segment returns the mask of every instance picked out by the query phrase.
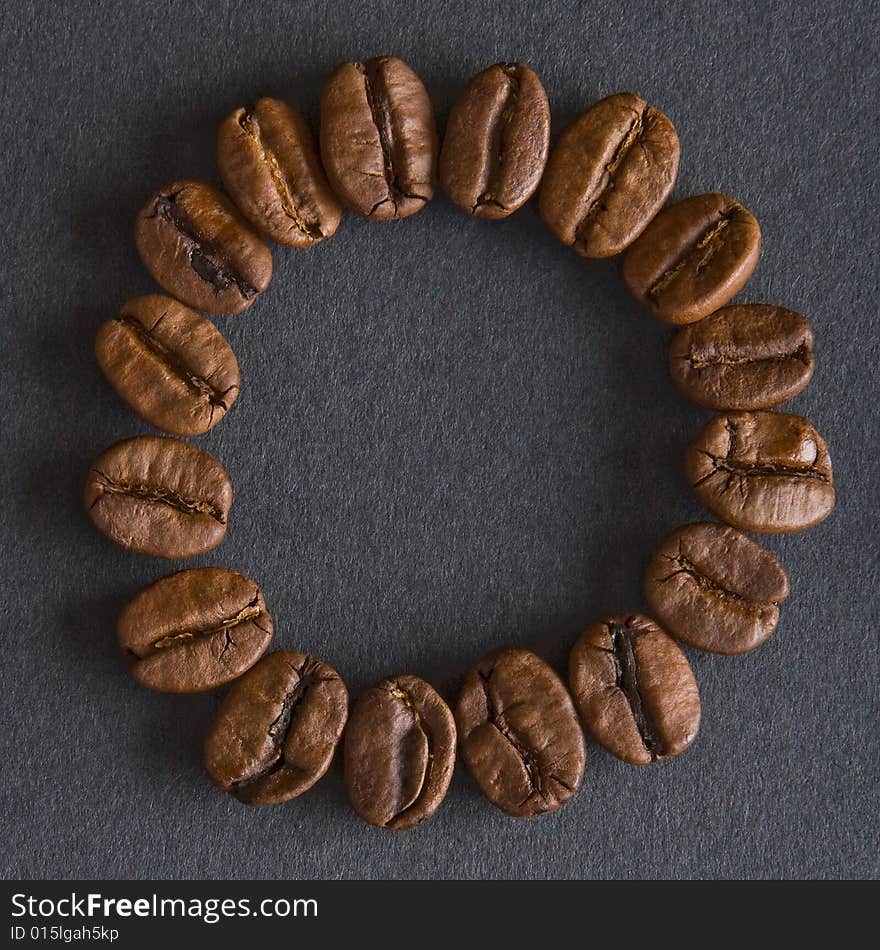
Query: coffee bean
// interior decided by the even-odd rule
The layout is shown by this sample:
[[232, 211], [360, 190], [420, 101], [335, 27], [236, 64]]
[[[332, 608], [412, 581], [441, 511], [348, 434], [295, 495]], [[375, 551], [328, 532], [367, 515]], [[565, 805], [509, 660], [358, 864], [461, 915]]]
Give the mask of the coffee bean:
[[321, 155], [330, 184], [343, 201], [359, 214], [378, 220], [403, 218], [419, 212], [432, 197], [437, 150], [437, 133], [432, 107], [425, 86], [405, 62], [393, 57], [378, 57], [363, 63], [343, 63], [331, 74], [322, 91], [320, 141]]
[[313, 786], [327, 772], [347, 718], [348, 694], [344, 683], [330, 666], [303, 653], [279, 651], [266, 656], [234, 684], [222, 704], [206, 739], [204, 754], [205, 767], [214, 784], [247, 804], [256, 805], [276, 804], [295, 798]]
[[651, 559], [645, 575], [645, 597], [652, 612], [675, 638], [701, 650], [730, 655], [749, 652], [764, 643], [776, 629], [779, 617], [779, 605], [789, 594], [789, 580], [785, 568], [768, 550], [733, 528], [715, 523], [701, 522], [681, 527], [667, 537]]
[[699, 730], [701, 707], [697, 684], [687, 658], [675, 642], [648, 617], [637, 614], [615, 616], [589, 627], [573, 647], [569, 662], [570, 685], [575, 704], [586, 727], [600, 744], [614, 756], [633, 765], [646, 765], [681, 753], [691, 745]]
[[212, 456], [183, 441], [157, 436], [139, 436], [118, 442], [100, 455], [89, 472], [85, 492], [85, 505], [93, 522], [100, 531], [123, 547], [136, 552], [166, 558], [183, 558], [206, 552], [224, 540], [233, 495], [231, 483], [225, 470]]
[[236, 356], [223, 336], [210, 321], [174, 300], [159, 294], [132, 299], [122, 306], [119, 315], [100, 326], [96, 341], [96, 356], [102, 371], [119, 394], [136, 413], [158, 428], [176, 435], [196, 435], [206, 432], [219, 422], [238, 396], [240, 379]]
[[124, 609], [118, 623], [118, 637], [133, 676], [140, 683], [154, 690], [178, 693], [200, 692], [225, 684], [252, 667], [267, 649], [273, 633], [273, 625], [259, 587], [248, 577], [224, 568], [199, 568], [179, 572], [162, 578], [140, 592]]
[[218, 137], [218, 165], [225, 189], [250, 223], [275, 241], [300, 248], [308, 248], [336, 232], [341, 218], [341, 208], [324, 175], [307, 120], [299, 111], [278, 100], [262, 97], [251, 108], [235, 110], [220, 126]]
[[565, 804], [578, 790], [586, 761], [584, 737], [570, 696], [556, 673], [535, 654], [525, 649], [507, 648], [487, 655], [466, 677], [455, 714], [464, 761], [486, 797], [501, 810], [514, 817], [532, 817], [551, 812]]
[[440, 157], [439, 173], [441, 183], [451, 201], [466, 212], [485, 219], [501, 219], [516, 211], [537, 190], [547, 159], [550, 129], [550, 114], [547, 96], [537, 75], [522, 63], [498, 63], [473, 77], [465, 91], [453, 106], [448, 119]]
[[564, 131], [549, 158], [539, 197], [540, 213], [553, 234], [586, 258], [603, 258], [620, 253], [639, 236], [662, 206], [673, 187], [677, 175], [680, 150], [678, 136], [669, 118], [632, 93], [620, 93], [603, 99], [586, 111]]
[[354, 704], [345, 736], [344, 751], [345, 781], [350, 801], [361, 818], [373, 825], [392, 830], [408, 829], [430, 818], [445, 798], [454, 768], [456, 743], [455, 723], [448, 706], [429, 684], [416, 676], [402, 675], [384, 680], [363, 693]]
[[817, 524], [829, 515], [835, 503], [831, 464], [826, 444], [811, 424], [800, 416], [775, 412], [730, 412], [711, 419], [687, 448], [685, 459], [686, 474], [698, 497], [712, 513], [742, 530], [772, 533], [796, 531]]
[[674, 383], [681, 393], [696, 403], [711, 409], [743, 410], [769, 408], [790, 399], [805, 388], [813, 373], [812, 331], [807, 321], [797, 312], [770, 305], [740, 305], [723, 308], [697, 323], [683, 328], [672, 342], [669, 357], [670, 372]]
[[151, 197], [139, 215], [136, 225], [136, 244], [143, 262], [154, 278], [167, 292], [196, 309], [212, 313], [240, 314], [268, 287], [272, 271], [271, 252], [250, 228], [226, 196], [211, 186], [197, 181], [177, 181]]
[[761, 247], [760, 229], [754, 217], [733, 198], [722, 194], [707, 194], [690, 197], [661, 211], [627, 252], [622, 266], [622, 276], [632, 293], [663, 321], [674, 324], [686, 324], [700, 320], [724, 305], [743, 288], [757, 265]]

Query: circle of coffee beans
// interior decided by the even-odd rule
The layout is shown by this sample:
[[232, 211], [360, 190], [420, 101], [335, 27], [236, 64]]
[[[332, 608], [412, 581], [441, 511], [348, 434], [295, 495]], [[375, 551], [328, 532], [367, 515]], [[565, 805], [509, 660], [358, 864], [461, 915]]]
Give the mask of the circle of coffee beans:
[[[105, 376], [134, 411], [170, 436], [197, 436], [221, 422], [240, 392], [237, 359], [223, 335], [200, 312], [234, 315], [250, 307], [270, 283], [273, 256], [259, 234], [295, 248], [308, 248], [335, 234], [345, 206], [370, 220], [397, 220], [420, 212], [434, 195], [435, 175], [455, 206], [475, 217], [502, 220], [539, 190], [539, 212], [554, 236], [586, 258], [624, 254], [621, 271], [625, 284], [656, 318], [681, 327], [668, 352], [671, 378], [684, 397], [717, 412], [685, 450], [685, 471], [697, 497], [721, 521], [684, 525], [664, 540], [648, 565], [643, 590], [652, 616], [624, 613], [594, 622], [571, 648], [568, 687], [540, 657], [513, 645], [487, 655], [467, 674], [454, 713], [429, 683], [408, 673], [391, 676], [365, 691], [350, 708], [345, 683], [328, 663], [296, 651], [267, 652], [274, 625], [257, 582], [217, 566], [181, 571], [156, 581], [131, 600], [119, 619], [118, 638], [134, 679], [153, 690], [196, 693], [236, 681], [224, 699], [205, 743], [204, 767], [216, 786], [249, 804], [276, 804], [301, 795], [323, 776], [342, 740], [346, 787], [354, 810], [369, 823], [397, 831], [431, 818], [450, 787], [457, 749], [488, 800], [512, 817], [551, 813], [578, 792], [586, 761], [584, 726], [609, 753], [628, 763], [646, 765], [687, 750], [698, 732], [701, 710], [696, 679], [678, 642], [712, 653], [739, 654], [755, 649], [773, 633], [790, 586], [784, 565], [742, 531], [774, 533], [805, 529], [828, 516], [836, 500], [827, 445], [808, 420], [772, 409], [804, 389], [813, 372], [812, 331], [804, 316], [770, 304], [727, 305], [748, 281], [760, 256], [761, 232], [754, 216], [728, 194], [695, 195], [664, 208], [678, 172], [679, 140], [670, 118], [632, 93], [613, 95], [588, 108], [563, 133], [551, 154], [549, 101], [537, 74], [521, 63], [499, 63], [474, 76], [450, 112], [441, 149], [428, 91], [407, 64], [392, 56], [338, 66], [322, 89], [318, 148], [303, 114], [283, 102], [265, 98], [228, 116], [218, 131], [218, 163], [226, 194], [200, 181], [176, 181], [150, 198], [136, 220], [136, 241], [143, 263], [167, 294], [132, 299], [98, 331], [96, 354]], [[182, 439], [141, 435], [115, 444], [100, 455], [88, 475], [84, 502], [96, 527], [122, 547], [158, 557], [183, 558], [210, 551], [225, 537], [232, 500], [231, 481], [218, 461]]]

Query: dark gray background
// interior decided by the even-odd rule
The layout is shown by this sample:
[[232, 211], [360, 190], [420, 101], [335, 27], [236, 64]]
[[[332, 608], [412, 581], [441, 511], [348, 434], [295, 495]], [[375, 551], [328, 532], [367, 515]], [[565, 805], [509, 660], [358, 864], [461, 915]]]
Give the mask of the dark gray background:
[[[0, 15], [2, 102], [2, 463], [4, 748], [0, 812], [5, 875], [128, 877], [494, 877], [877, 876], [878, 611], [877, 483], [878, 243], [877, 4], [723, 3], [289, 3], [109, 4], [4, 3]], [[151, 191], [182, 175], [215, 179], [214, 134], [225, 114], [259, 94], [279, 95], [315, 114], [322, 79], [336, 62], [385, 52], [400, 54], [424, 77], [441, 119], [470, 75], [498, 59], [522, 58], [541, 74], [553, 105], [555, 134], [592, 100], [619, 90], [635, 90], [672, 116], [682, 140], [678, 195], [727, 189], [759, 217], [765, 240], [763, 259], [741, 300], [780, 303], [808, 314], [818, 334], [816, 379], [789, 407], [809, 417], [830, 442], [840, 503], [829, 522], [807, 533], [767, 541], [791, 570], [792, 588], [776, 637], [750, 657], [692, 656], [705, 707], [697, 745], [678, 760], [640, 771], [593, 747], [578, 799], [554, 816], [528, 824], [508, 819], [487, 804], [462, 768], [434, 821], [399, 836], [370, 829], [347, 806], [338, 767], [307, 796], [281, 807], [251, 811], [212, 789], [200, 768], [200, 747], [219, 697], [150, 694], [128, 679], [115, 644], [116, 613], [140, 587], [181, 565], [128, 554], [96, 534], [79, 501], [92, 457], [118, 438], [146, 430], [103, 381], [91, 353], [95, 330], [127, 297], [154, 289], [134, 253], [132, 221]], [[382, 226], [347, 217], [336, 236], [311, 252], [276, 249], [272, 288], [248, 314], [218, 321], [240, 357], [244, 390], [227, 420], [198, 442], [227, 466], [237, 492], [226, 542], [193, 564], [227, 564], [259, 579], [276, 620], [276, 644], [311, 651], [337, 667], [354, 692], [392, 672], [419, 672], [453, 699], [463, 673], [485, 650], [512, 641], [528, 644], [561, 667], [578, 630], [609, 612], [638, 609], [646, 559], [666, 532], [703, 514], [681, 475], [682, 449], [707, 415], [675, 396], [664, 367], [670, 331], [643, 313], [617, 280], [615, 263], [587, 263], [554, 241], [530, 205], [503, 224], [468, 220], [440, 196], [413, 220]]]

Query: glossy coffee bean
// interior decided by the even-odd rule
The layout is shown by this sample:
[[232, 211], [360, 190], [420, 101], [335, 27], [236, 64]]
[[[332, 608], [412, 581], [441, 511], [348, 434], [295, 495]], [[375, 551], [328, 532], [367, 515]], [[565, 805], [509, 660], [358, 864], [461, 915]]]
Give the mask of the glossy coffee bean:
[[224, 700], [206, 739], [204, 754], [205, 767], [214, 784], [247, 804], [270, 805], [293, 799], [309, 789], [327, 772], [345, 724], [348, 710], [348, 693], [339, 675], [327, 664], [299, 652], [277, 651], [266, 656], [234, 683]]
[[632, 293], [660, 319], [671, 324], [686, 324], [700, 320], [724, 305], [743, 288], [757, 265], [761, 247], [760, 229], [754, 217], [733, 198], [722, 194], [707, 194], [690, 197], [661, 211], [627, 252], [623, 262], [622, 276]]
[[695, 324], [684, 327], [672, 342], [669, 355], [670, 374], [675, 385], [685, 397], [707, 408], [721, 410], [743, 410], [769, 408], [790, 399], [805, 388], [813, 373], [813, 334], [809, 324], [799, 313], [777, 306], [754, 304], [725, 307]]
[[451, 110], [445, 131], [439, 166], [440, 182], [450, 200], [465, 212], [486, 219], [502, 219], [524, 204], [537, 188], [547, 160], [550, 130], [550, 113], [548, 99], [539, 78], [531, 69], [520, 63], [498, 63], [476, 75]]
[[204, 433], [219, 422], [238, 396], [240, 380], [237, 360], [227, 341], [210, 321], [169, 297], [150, 295], [131, 300], [123, 305], [118, 316], [101, 325], [96, 340], [96, 356], [104, 375], [130, 407], [149, 423], [171, 434], [186, 436]]
[[325, 177], [307, 120], [299, 111], [278, 100], [262, 97], [251, 107], [237, 109], [221, 124], [218, 135], [218, 167], [226, 190], [242, 213], [255, 228], [280, 243], [301, 248], [310, 247], [336, 232], [341, 218], [341, 208]]
[[154, 690], [178, 693], [200, 692], [225, 684], [252, 667], [264, 653], [272, 637], [273, 626], [260, 589], [252, 579], [231, 570], [220, 568], [198, 568], [166, 576], [143, 590], [126, 606], [118, 621], [118, 637], [133, 676], [140, 683]]
[[543, 179], [539, 200], [541, 215], [553, 234], [586, 258], [603, 258], [620, 253], [640, 235], [662, 206], [673, 187], [677, 175], [680, 150], [678, 136], [669, 118], [632, 93], [620, 93], [603, 99], [586, 111], [564, 131], [550, 156]]
[[646, 600], [653, 614], [676, 639], [701, 650], [730, 655], [749, 652], [764, 643], [776, 629], [779, 617], [779, 605], [789, 594], [789, 580], [785, 568], [768, 550], [733, 528], [715, 523], [702, 522], [683, 526], [669, 535], [654, 554], [647, 568], [644, 585]]
[[614, 756], [634, 765], [646, 765], [681, 753], [691, 745], [699, 729], [701, 707], [697, 684], [687, 658], [675, 642], [648, 617], [637, 614], [612, 617], [588, 628], [573, 647], [569, 662], [569, 679], [573, 699], [584, 724], [598, 742]]
[[393, 57], [378, 57], [365, 62], [345, 63], [337, 67], [326, 82], [321, 98], [320, 146], [323, 163], [332, 188], [345, 203], [361, 215], [377, 220], [399, 219], [418, 213], [432, 197], [437, 153], [437, 133], [433, 111], [425, 86], [405, 62]]
[[224, 194], [208, 184], [194, 181], [177, 181], [151, 197], [137, 218], [135, 238], [138, 250], [145, 265], [155, 279], [168, 293], [197, 310], [213, 313], [237, 314], [248, 308], [269, 285], [272, 271], [271, 253]]
[[463, 758], [469, 770], [490, 802], [511, 816], [528, 818], [552, 812], [567, 802], [578, 791], [586, 760], [584, 737], [571, 699], [560, 679], [542, 659], [526, 649], [509, 648], [487, 655], [466, 677], [455, 713]]
[[453, 774], [456, 744], [455, 724], [448, 706], [430, 685], [416, 676], [400, 675], [385, 680], [362, 693], [353, 706], [344, 741], [344, 763], [345, 781], [350, 801], [361, 818], [373, 825], [392, 830], [408, 829], [430, 818], [443, 801]]
[[733, 412], [713, 417], [686, 449], [685, 461], [686, 475], [700, 501], [714, 514], [741, 530], [771, 533], [791, 532], [817, 524], [829, 515], [835, 503], [831, 464], [826, 444], [812, 425], [800, 416], [776, 412], [759, 411], [755, 412]]
[[206, 552], [221, 542], [226, 534], [228, 513], [233, 499], [232, 485], [223, 467], [209, 454], [183, 441], [157, 436], [139, 436], [116, 443], [97, 458], [88, 475], [84, 500], [91, 519], [101, 532], [128, 550], [164, 558], [183, 558]]

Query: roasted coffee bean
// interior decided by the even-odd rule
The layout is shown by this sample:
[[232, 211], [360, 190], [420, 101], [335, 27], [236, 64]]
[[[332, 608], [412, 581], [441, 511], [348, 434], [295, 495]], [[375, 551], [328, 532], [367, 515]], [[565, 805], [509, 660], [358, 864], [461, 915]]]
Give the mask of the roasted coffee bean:
[[151, 197], [139, 215], [136, 225], [136, 244], [143, 262], [154, 278], [166, 291], [185, 303], [201, 311], [231, 314], [243, 312], [268, 287], [272, 271], [272, 257], [268, 248], [250, 228], [226, 196], [211, 186], [197, 181], [177, 181]]
[[321, 155], [330, 184], [343, 201], [359, 214], [378, 220], [404, 218], [420, 211], [432, 197], [437, 151], [437, 133], [432, 107], [425, 86], [405, 62], [393, 57], [378, 57], [363, 63], [343, 63], [331, 74], [322, 92], [320, 140]]
[[612, 617], [588, 628], [573, 647], [569, 662], [569, 673], [572, 696], [584, 724], [598, 742], [614, 756], [633, 765], [644, 765], [679, 754], [690, 746], [699, 729], [701, 707], [697, 684], [687, 658], [675, 642], [648, 617], [637, 614]]
[[452, 202], [466, 212], [485, 219], [502, 219], [523, 205], [537, 188], [547, 160], [550, 130], [550, 110], [545, 90], [536, 74], [522, 63], [499, 63], [481, 72], [473, 78], [450, 112], [440, 155], [439, 175], [442, 186]]
[[272, 805], [295, 798], [313, 786], [327, 772], [347, 718], [348, 694], [344, 683], [330, 666], [299, 652], [279, 651], [266, 656], [234, 684], [222, 704], [206, 739], [204, 757], [206, 769], [214, 784], [250, 805]]
[[815, 525], [829, 515], [835, 503], [831, 464], [826, 444], [811, 424], [800, 416], [775, 412], [730, 412], [711, 419], [687, 448], [685, 459], [686, 474], [698, 497], [712, 513], [742, 530], [772, 533], [791, 532]]
[[299, 111], [278, 100], [261, 97], [251, 108], [235, 110], [220, 126], [218, 137], [218, 165], [225, 188], [239, 209], [254, 227], [280, 243], [306, 249], [335, 233], [341, 218], [341, 208], [324, 175], [307, 120]]
[[525, 649], [507, 648], [488, 655], [467, 675], [455, 713], [464, 761], [486, 797], [501, 810], [515, 817], [532, 817], [552, 812], [567, 802], [578, 791], [586, 760], [585, 742], [571, 698], [556, 673], [535, 654]]
[[402, 675], [387, 679], [365, 691], [354, 704], [345, 734], [344, 749], [345, 781], [352, 807], [364, 820], [376, 826], [393, 830], [408, 829], [430, 818], [442, 802], [451, 780], [455, 762], [456, 734], [454, 719], [446, 703], [430, 685], [416, 676]]
[[554, 235], [586, 258], [603, 258], [620, 253], [640, 235], [662, 206], [673, 187], [677, 175], [680, 150], [678, 136], [669, 118], [632, 93], [620, 93], [603, 99], [586, 111], [564, 131], [550, 156], [541, 186], [539, 204], [542, 217]]
[[733, 528], [715, 523], [701, 522], [681, 527], [667, 537], [653, 556], [645, 576], [645, 596], [651, 611], [675, 638], [701, 650], [730, 655], [749, 652], [764, 643], [776, 629], [779, 617], [779, 605], [789, 594], [788, 574], [782, 564], [765, 548]]
[[227, 341], [211, 322], [173, 299], [158, 294], [128, 300], [117, 316], [100, 326], [96, 342], [96, 356], [105, 376], [131, 408], [147, 421], [166, 432], [184, 436], [204, 433], [219, 422], [238, 396], [240, 379], [237, 361]]
[[754, 217], [734, 199], [724, 194], [707, 194], [690, 197], [661, 211], [627, 252], [622, 266], [622, 276], [632, 293], [660, 319], [671, 324], [686, 324], [700, 320], [724, 305], [743, 288], [757, 265], [761, 247], [760, 229]]
[[206, 552], [224, 540], [233, 495], [231, 483], [223, 467], [209, 454], [183, 441], [157, 436], [139, 436], [116, 443], [97, 458], [89, 473], [85, 490], [85, 505], [93, 522], [100, 531], [123, 547], [136, 552], [166, 558], [183, 558]]
[[253, 580], [231, 570], [220, 568], [198, 568], [166, 576], [140, 592], [125, 608], [118, 622], [118, 637], [134, 679], [149, 688], [166, 692], [189, 693], [212, 689], [233, 680], [254, 665], [267, 648], [272, 636], [273, 626], [260, 589]]
[[740, 305], [723, 308], [695, 324], [683, 328], [672, 342], [669, 357], [670, 372], [674, 383], [681, 393], [696, 403], [711, 409], [742, 410], [769, 408], [790, 399], [805, 388], [813, 373], [813, 335], [809, 324], [799, 313], [772, 305]]

